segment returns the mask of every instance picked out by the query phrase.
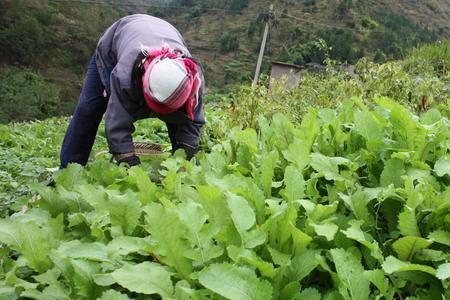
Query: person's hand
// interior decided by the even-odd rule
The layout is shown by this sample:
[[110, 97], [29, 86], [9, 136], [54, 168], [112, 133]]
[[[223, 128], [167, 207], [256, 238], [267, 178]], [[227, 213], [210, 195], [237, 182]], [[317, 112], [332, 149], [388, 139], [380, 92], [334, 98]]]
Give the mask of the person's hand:
[[198, 147], [194, 147], [190, 145], [184, 143], [180, 143], [176, 145], [173, 150], [173, 153], [179, 149], [183, 149], [185, 151], [187, 160], [191, 160], [194, 155], [198, 152]]
[[141, 163], [139, 157], [134, 154], [136, 153], [132, 152], [131, 153], [115, 154], [114, 153], [114, 157], [118, 164], [125, 163], [129, 165], [130, 167], [133, 166], [138, 165]]

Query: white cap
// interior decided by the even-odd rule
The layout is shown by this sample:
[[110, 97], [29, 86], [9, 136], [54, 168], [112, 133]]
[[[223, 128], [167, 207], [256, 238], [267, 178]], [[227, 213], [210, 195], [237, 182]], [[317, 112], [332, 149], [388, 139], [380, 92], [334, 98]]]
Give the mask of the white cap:
[[149, 87], [155, 100], [161, 103], [166, 102], [169, 98], [176, 90], [187, 76], [187, 72], [183, 62], [175, 59], [165, 58], [160, 59], [162, 60], [157, 61], [151, 70], [148, 79]]

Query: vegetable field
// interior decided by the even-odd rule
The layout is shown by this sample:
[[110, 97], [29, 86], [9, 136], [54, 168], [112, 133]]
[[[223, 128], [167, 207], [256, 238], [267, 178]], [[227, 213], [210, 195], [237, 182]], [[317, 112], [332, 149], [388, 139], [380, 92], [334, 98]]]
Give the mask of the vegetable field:
[[[34, 124], [26, 131], [19, 126], [1, 127], [2, 167], [1, 177], [2, 199], [14, 213], [3, 210], [4, 218], [0, 220], [0, 299], [231, 299], [244, 300], [289, 299], [294, 300], [337, 299], [450, 299], [450, 124], [448, 118], [450, 103], [417, 116], [389, 98], [377, 98], [374, 104], [365, 104], [357, 99], [344, 101], [336, 108], [310, 109], [296, 125], [280, 113], [270, 118], [258, 117], [256, 129], [224, 129], [223, 138], [206, 141], [204, 150], [191, 162], [185, 160], [182, 153], [160, 157], [144, 157], [142, 166], [128, 169], [109, 162], [108, 155], [99, 153], [85, 169], [75, 164], [53, 174], [48, 168], [55, 165], [65, 121], [51, 120]], [[161, 125], [145, 122], [137, 129], [140, 138], [158, 141], [163, 134]], [[51, 175], [56, 181], [54, 188], [45, 185]], [[97, 153], [104, 147], [104, 139], [99, 136]]]

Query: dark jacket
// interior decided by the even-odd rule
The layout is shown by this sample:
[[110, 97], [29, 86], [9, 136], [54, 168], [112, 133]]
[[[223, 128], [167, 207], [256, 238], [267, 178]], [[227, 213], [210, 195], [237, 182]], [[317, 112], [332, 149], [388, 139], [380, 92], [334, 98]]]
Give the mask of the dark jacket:
[[201, 96], [198, 105], [194, 113], [194, 120], [190, 119], [182, 109], [170, 114], [158, 114], [150, 110], [142, 96], [141, 92], [135, 90], [132, 80], [133, 66], [143, 48], [160, 48], [164, 46], [177, 50], [189, 57], [191, 56], [180, 33], [170, 23], [158, 18], [141, 14], [136, 14], [125, 17], [117, 21], [105, 31], [98, 43], [95, 54], [98, 71], [109, 97], [106, 113], [106, 134], [111, 154], [134, 152], [132, 134], [134, 130], [133, 122], [139, 119], [151, 117], [156, 117], [169, 124], [173, 124], [177, 126], [175, 139], [177, 144], [184, 144], [194, 148], [198, 147], [201, 127], [205, 122]]

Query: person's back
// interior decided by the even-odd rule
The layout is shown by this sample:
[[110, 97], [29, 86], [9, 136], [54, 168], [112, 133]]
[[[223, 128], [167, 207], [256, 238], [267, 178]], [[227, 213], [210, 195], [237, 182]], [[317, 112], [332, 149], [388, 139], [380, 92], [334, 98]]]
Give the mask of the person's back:
[[146, 15], [138, 14], [122, 18], [110, 26], [100, 38], [88, 69], [78, 104], [65, 136], [61, 151], [61, 167], [66, 167], [68, 163], [75, 162], [83, 165], [87, 163], [89, 153], [92, 148], [99, 123], [106, 111], [106, 134], [110, 151], [118, 161], [134, 165], [140, 162], [134, 152], [132, 136], [134, 129], [133, 123], [140, 118], [157, 117], [166, 123], [173, 150], [184, 149], [189, 159], [198, 151], [201, 128], [205, 122], [201, 97], [204, 83], [203, 76], [200, 66], [191, 56], [180, 33], [169, 23], [161, 19]]
[[140, 52], [146, 48], [151, 49], [165, 47], [178, 51], [189, 57], [191, 56], [179, 31], [168, 22], [152, 16], [140, 14], [136, 14], [124, 17], [116, 22], [107, 29], [99, 40], [96, 51], [96, 62], [103, 82], [109, 93], [109, 77], [111, 72], [114, 71], [114, 75], [119, 78], [122, 88], [129, 88], [131, 83], [131, 75], [133, 63]]

